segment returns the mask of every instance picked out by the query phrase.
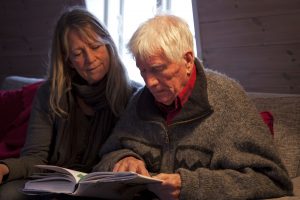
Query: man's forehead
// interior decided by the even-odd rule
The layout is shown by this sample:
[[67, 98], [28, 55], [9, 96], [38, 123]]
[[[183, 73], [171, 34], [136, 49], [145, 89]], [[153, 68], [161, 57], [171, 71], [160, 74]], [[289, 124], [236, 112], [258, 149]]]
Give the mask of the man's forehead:
[[142, 57], [138, 57], [136, 60], [136, 62], [138, 66], [143, 65], [151, 66], [154, 65], [159, 65], [165, 63], [167, 63], [167, 59], [163, 56], [159, 55], [150, 55], [152, 56]]

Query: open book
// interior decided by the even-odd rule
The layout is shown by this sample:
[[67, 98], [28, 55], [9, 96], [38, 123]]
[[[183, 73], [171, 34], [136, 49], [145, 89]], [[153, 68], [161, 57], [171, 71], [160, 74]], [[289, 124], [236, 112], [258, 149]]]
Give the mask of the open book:
[[156, 183], [160, 183], [161, 180], [156, 179], [138, 174], [133, 172], [93, 172], [88, 174], [81, 172], [69, 169], [56, 166], [48, 165], [37, 165], [36, 167], [48, 170], [42, 173], [37, 173], [32, 176], [33, 179], [26, 182], [23, 191], [26, 194], [30, 194], [32, 195], [39, 194], [60, 193], [77, 196], [92, 197], [104, 198], [113, 199], [124, 199], [131, 195], [144, 189], [145, 189], [145, 184]]

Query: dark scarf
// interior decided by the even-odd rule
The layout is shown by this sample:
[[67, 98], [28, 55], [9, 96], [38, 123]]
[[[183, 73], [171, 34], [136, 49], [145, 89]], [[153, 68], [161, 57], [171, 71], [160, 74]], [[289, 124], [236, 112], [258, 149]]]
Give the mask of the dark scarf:
[[[68, 95], [69, 109], [69, 117], [64, 122], [59, 134], [61, 136], [58, 140], [57, 159], [58, 165], [77, 170], [89, 172], [96, 163], [99, 162], [98, 153], [102, 145], [109, 135], [117, 119], [110, 108], [109, 102], [107, 101], [105, 93], [107, 81], [107, 77], [105, 77], [99, 82], [93, 85], [88, 85], [86, 81], [82, 79], [78, 74], [73, 79], [71, 95]], [[76, 96], [80, 97], [88, 105], [94, 109], [95, 113], [93, 116], [86, 116], [76, 102]]]

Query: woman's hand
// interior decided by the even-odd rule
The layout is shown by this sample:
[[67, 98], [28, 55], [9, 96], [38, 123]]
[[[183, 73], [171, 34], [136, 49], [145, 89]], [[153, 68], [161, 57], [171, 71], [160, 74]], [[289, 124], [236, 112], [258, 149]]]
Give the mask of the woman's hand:
[[145, 166], [145, 163], [142, 161], [134, 157], [130, 156], [122, 159], [116, 163], [113, 170], [115, 172], [128, 171], [137, 172], [135, 173], [141, 174], [146, 176], [150, 176], [148, 171]]
[[148, 190], [149, 190], [156, 194], [161, 200], [178, 200], [179, 198], [181, 186], [181, 178], [179, 174], [168, 174], [162, 173], [152, 177], [155, 178], [162, 180], [163, 182], [159, 184], [159, 183], [150, 184], [147, 186]]
[[8, 167], [4, 164], [0, 164], [0, 185], [2, 183], [3, 177], [9, 173], [9, 171]]

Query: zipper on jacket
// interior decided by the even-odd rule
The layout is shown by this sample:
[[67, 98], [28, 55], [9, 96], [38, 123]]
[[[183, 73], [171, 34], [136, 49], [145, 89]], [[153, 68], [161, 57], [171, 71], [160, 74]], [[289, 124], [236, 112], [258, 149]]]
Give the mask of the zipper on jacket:
[[197, 117], [189, 119], [189, 120], [180, 121], [178, 122], [172, 123], [168, 126], [173, 126], [186, 123], [194, 121], [199, 119], [203, 119], [213, 113], [213, 111], [214, 110], [210, 109], [201, 115]]
[[163, 173], [171, 173], [173, 168], [173, 167], [170, 166], [173, 166], [174, 162], [173, 158], [172, 160], [173, 155], [171, 152], [170, 141], [170, 137], [168, 133], [169, 133], [168, 129], [166, 124], [156, 121], [151, 121], [154, 123], [159, 125], [162, 129], [164, 133], [165, 139], [163, 145], [162, 159], [161, 161], [160, 172]]

